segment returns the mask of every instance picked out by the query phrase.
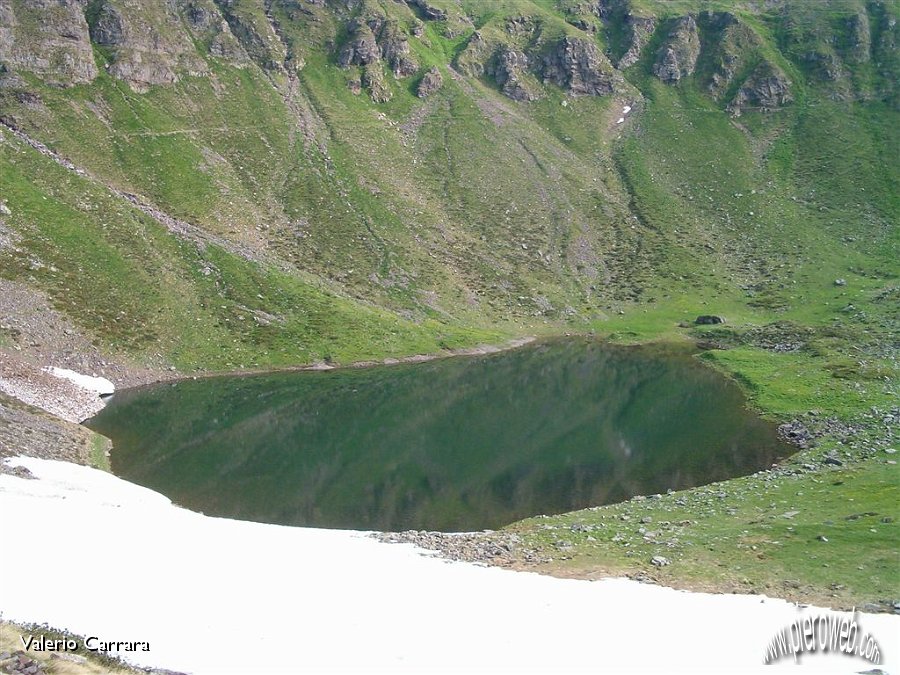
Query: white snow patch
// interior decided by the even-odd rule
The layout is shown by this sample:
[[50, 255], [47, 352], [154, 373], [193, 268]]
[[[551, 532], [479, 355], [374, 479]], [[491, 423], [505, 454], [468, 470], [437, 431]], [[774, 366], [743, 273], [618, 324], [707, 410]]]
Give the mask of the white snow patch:
[[[446, 561], [422, 554], [412, 545], [384, 544], [357, 532], [294, 528], [212, 518], [175, 507], [163, 496], [91, 468], [39, 459], [15, 458], [41, 480], [0, 475], [0, 511], [5, 546], [15, 547], [0, 558], [0, 609], [8, 620], [42, 622], [106, 640], [150, 641], [151, 651], [133, 653], [134, 663], [199, 673], [330, 672], [620, 672], [625, 671], [770, 673], [783, 668], [798, 670], [790, 658], [764, 667], [764, 650], [775, 632], [798, 618], [799, 610], [787, 602], [752, 596], [688, 593], [622, 579], [595, 581], [566, 580]], [[887, 660], [879, 668], [898, 673], [898, 616], [860, 615], [860, 628], [875, 635]], [[812, 672], [856, 672], [874, 667], [859, 659], [845, 656], [806, 655], [799, 667]]]
[[623, 115], [627, 115], [632, 109], [632, 107], [628, 105], [625, 105], [622, 112], [623, 112]]
[[625, 119], [624, 117], [620, 117], [617, 121], [617, 122], [615, 123], [620, 124], [624, 123]]
[[70, 381], [80, 387], [89, 391], [95, 392], [99, 395], [108, 395], [114, 393], [115, 387], [113, 383], [108, 378], [85, 375], [72, 370], [53, 366], [49, 366], [42, 369], [43, 371], [47, 372], [56, 377]]

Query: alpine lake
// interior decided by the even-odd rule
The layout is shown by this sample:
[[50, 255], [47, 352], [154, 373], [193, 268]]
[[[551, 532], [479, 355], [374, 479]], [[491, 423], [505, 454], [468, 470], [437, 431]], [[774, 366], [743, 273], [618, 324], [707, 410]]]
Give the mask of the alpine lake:
[[559, 513], [717, 481], [756, 472], [795, 450], [777, 437], [775, 425], [749, 411], [739, 386], [696, 360], [686, 348], [612, 346], [583, 337], [544, 341], [493, 354], [395, 365], [191, 379], [119, 391], [87, 426], [113, 440], [112, 469], [118, 476], [162, 493], [183, 507], [215, 516], [286, 525], [390, 531], [409, 530], [467, 531], [497, 528], [529, 516]]

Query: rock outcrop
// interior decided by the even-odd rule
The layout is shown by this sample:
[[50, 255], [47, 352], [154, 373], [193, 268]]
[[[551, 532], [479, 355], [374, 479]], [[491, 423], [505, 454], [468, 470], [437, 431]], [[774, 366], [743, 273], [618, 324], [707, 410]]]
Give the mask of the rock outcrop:
[[525, 36], [527, 47], [519, 47], [509, 43], [489, 43], [477, 30], [455, 62], [460, 71], [472, 77], [491, 76], [505, 95], [517, 101], [531, 101], [542, 97], [539, 80], [546, 84], [556, 84], [572, 96], [589, 95], [600, 96], [610, 94], [621, 80], [621, 76], [592, 40], [585, 38], [566, 36], [548, 46], [529, 37], [540, 34], [540, 29], [528, 30], [528, 24], [518, 22], [512, 27], [517, 37]]
[[0, 0], [0, 64], [13, 71], [25, 71], [35, 74], [49, 84], [67, 86], [91, 82], [98, 74], [89, 37], [88, 25], [84, 16], [84, 2], [77, 0], [30, 0], [26, 2], [15, 2], [11, 0]]
[[493, 47], [488, 42], [480, 31], [475, 31], [469, 39], [464, 49], [460, 52], [455, 61], [456, 68], [462, 73], [471, 77], [478, 78], [484, 76], [487, 62], [491, 59]]
[[232, 33], [227, 21], [211, 0], [190, 0], [182, 5], [181, 10], [190, 31], [197, 42], [201, 44], [205, 44], [208, 52], [211, 56], [225, 60], [237, 65], [244, 65], [249, 62], [249, 58], [237, 39]]
[[367, 23], [354, 19], [348, 28], [350, 37], [339, 53], [338, 64], [345, 68], [353, 65], [365, 66], [380, 60], [380, 52], [374, 33]]
[[411, 55], [407, 36], [402, 32], [396, 22], [386, 22], [381, 30], [378, 41], [382, 58], [388, 65], [396, 78], [408, 77], [418, 71], [418, 65]]
[[175, 83], [182, 75], [206, 75], [208, 66], [197, 51], [197, 44], [207, 44], [210, 54], [237, 63], [246, 62], [247, 57], [225, 23], [222, 15], [211, 0], [150, 0], [139, 3], [117, 0], [0, 0], [0, 61], [8, 70], [33, 72], [49, 84], [66, 86], [91, 82], [98, 74], [92, 43], [101, 48], [109, 75], [126, 82], [136, 91], [147, 91], [150, 86]]
[[891, 14], [886, 6], [881, 6], [882, 14], [878, 18], [879, 29], [873, 42], [873, 61], [878, 71], [883, 76], [884, 88], [883, 95], [884, 99], [892, 104], [895, 110], [900, 110], [900, 84], [897, 80], [896, 73], [900, 71], [900, 20], [896, 14]]
[[700, 22], [706, 27], [708, 35], [715, 36], [713, 43], [708, 45], [710, 76], [707, 88], [714, 97], [719, 98], [728, 90], [735, 78], [742, 73], [746, 73], [746, 69], [756, 58], [761, 45], [761, 40], [754, 30], [735, 15], [729, 12], [708, 12], [701, 15]]
[[701, 46], [699, 33], [695, 17], [688, 15], [676, 19], [667, 38], [657, 54], [657, 58], [652, 68], [652, 73], [665, 83], [672, 84], [694, 73], [699, 55]]
[[439, 70], [435, 67], [427, 71], [417, 86], [416, 91], [416, 95], [420, 98], [427, 98], [441, 89], [443, 85], [443, 78]]
[[87, 16], [92, 42], [105, 49], [108, 59], [107, 69], [110, 75], [127, 82], [134, 91], [147, 91], [150, 86], [175, 83], [179, 78], [179, 73], [201, 75], [207, 72], [206, 64], [199, 56], [174, 7], [163, 0], [141, 3], [137, 6], [124, 0], [102, 0], [90, 7]]
[[617, 74], [609, 61], [593, 41], [581, 38], [565, 37], [547, 54], [543, 58], [541, 76], [545, 82], [553, 82], [564, 89], [572, 96], [587, 95], [602, 96], [611, 93], [617, 80]]
[[741, 111], [748, 108], [759, 108], [765, 110], [772, 110], [780, 108], [793, 101], [793, 97], [790, 90], [791, 84], [784, 72], [772, 63], [764, 61], [756, 68], [742, 85], [726, 109], [736, 116], [740, 115]]
[[529, 86], [528, 77], [529, 58], [525, 53], [504, 45], [495, 54], [494, 59], [488, 72], [494, 79], [505, 95], [514, 100], [521, 101], [532, 101], [537, 99], [540, 95], [536, 86]]
[[274, 26], [263, 13], [254, 10], [252, 3], [242, 3], [235, 0], [215, 0], [225, 19], [232, 33], [248, 56], [263, 69], [269, 71], [282, 71], [287, 60], [287, 49], [276, 32]]
[[406, 0], [406, 4], [418, 11], [424, 19], [432, 21], [441, 21], [447, 19], [447, 13], [443, 10], [433, 6], [425, 0]]
[[819, 79], [830, 82], [838, 82], [844, 80], [846, 76], [846, 72], [840, 59], [836, 53], [830, 49], [826, 48], [818, 48], [809, 50], [801, 55], [802, 62], [806, 64], [812, 74]]
[[629, 67], [638, 61], [641, 53], [652, 37], [658, 24], [655, 19], [651, 17], [636, 16], [629, 13], [625, 18], [625, 27], [628, 37], [628, 50], [617, 60], [616, 67], [622, 69]]
[[[625, 85], [620, 71], [649, 57], [652, 74], [671, 85], [693, 75], [712, 97], [735, 114], [750, 107], [770, 109], [790, 103], [792, 96], [782, 56], [800, 67], [804, 79], [824, 85], [832, 98], [879, 99], [900, 103], [900, 91], [895, 76], [898, 66], [898, 16], [891, 3], [871, 2], [840, 15], [803, 12], [786, 2], [777, 17], [779, 44], [757, 29], [752, 10], [708, 11], [662, 20], [630, 0], [558, 0], [556, 12], [503, 10], [482, 18], [477, 31], [465, 5], [435, 4], [438, 0], [398, 0], [384, 5], [366, 0], [18, 0], [0, 0], [0, 63], [7, 91], [13, 84], [27, 94], [27, 72], [55, 86], [89, 83], [97, 77], [100, 62], [109, 74], [139, 91], [209, 73], [209, 56], [243, 68], [254, 63], [266, 71], [282, 73], [301, 69], [306, 55], [321, 47], [348, 71], [347, 82], [353, 91], [367, 89], [374, 100], [387, 100], [393, 90], [389, 73], [399, 80], [422, 74], [410, 43], [418, 39], [424, 49], [433, 49], [428, 22], [439, 21], [442, 35], [472, 34], [453, 64], [460, 73], [475, 78], [491, 77], [505, 96], [518, 101], [533, 101], [545, 95], [544, 85], [556, 85], [572, 96], [604, 96]], [[591, 33], [605, 26], [623, 36], [614, 67]], [[413, 91], [428, 97], [441, 76], [436, 70], [418, 80]], [[857, 76], [858, 66], [867, 64], [867, 74]]]
[[384, 74], [380, 63], [376, 62], [368, 65], [364, 68], [361, 83], [369, 92], [371, 99], [376, 103], [384, 103], [388, 101], [392, 98], [392, 94], [384, 80]]
[[[721, 101], [727, 95], [731, 97], [725, 108], [736, 117], [745, 109], [774, 110], [792, 102], [791, 83], [781, 68], [770, 61], [763, 48], [763, 41], [753, 28], [738, 16], [729, 12], [705, 12], [700, 15], [700, 24], [708, 41], [703, 47], [706, 51], [704, 72], [708, 72], [707, 89], [713, 97]], [[740, 86], [735, 93], [735, 85]]]
[[355, 17], [348, 26], [349, 38], [339, 52], [337, 59], [338, 65], [343, 68], [358, 66], [364, 68], [360, 84], [368, 89], [373, 100], [377, 102], [383, 102], [390, 99], [391, 93], [384, 80], [383, 64], [387, 65], [396, 78], [406, 78], [419, 71], [418, 63], [411, 57], [408, 39], [395, 21], [388, 20], [382, 16], [375, 16], [364, 19]]

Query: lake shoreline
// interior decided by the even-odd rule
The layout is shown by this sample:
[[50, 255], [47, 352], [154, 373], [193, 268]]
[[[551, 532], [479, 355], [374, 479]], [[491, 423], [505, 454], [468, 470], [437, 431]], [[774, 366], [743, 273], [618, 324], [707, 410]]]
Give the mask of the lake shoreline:
[[[536, 336], [521, 336], [497, 345], [485, 344], [427, 354], [417, 354], [380, 360], [365, 360], [342, 364], [332, 364], [321, 362], [264, 368], [229, 370], [204, 370], [188, 373], [171, 368], [138, 367], [111, 359], [95, 359], [87, 370], [93, 374], [89, 377], [102, 376], [108, 378], [118, 391], [165, 383], [216, 377], [238, 377], [287, 372], [325, 371], [418, 363], [453, 357], [487, 355], [521, 347], [537, 340]], [[59, 367], [53, 353], [48, 353], [41, 359], [26, 360], [0, 350], [0, 391], [24, 404], [37, 408], [67, 422], [79, 424], [96, 415], [104, 406], [103, 399], [94, 391], [75, 382], [51, 375], [50, 369]]]
[[301, 376], [286, 371], [248, 377], [221, 377], [135, 389], [119, 395], [86, 426], [114, 440], [116, 474], [162, 492], [183, 506], [208, 514], [289, 525], [388, 531], [431, 529], [453, 532], [498, 528], [538, 514], [560, 513], [615, 502], [640, 494], [679, 490], [760, 470], [794, 452], [778, 436], [775, 425], [750, 412], [737, 385], [678, 348], [621, 346], [588, 337], [566, 337], [486, 357], [441, 360], [401, 368], [364, 368]]
[[482, 344], [472, 347], [451, 349], [433, 353], [412, 355], [397, 357], [387, 357], [381, 360], [364, 360], [345, 363], [329, 363], [320, 361], [308, 364], [303, 364], [231, 370], [204, 370], [189, 374], [174, 370], [171, 377], [164, 377], [155, 382], [145, 382], [127, 389], [137, 388], [162, 383], [176, 383], [182, 381], [222, 377], [248, 377], [273, 374], [299, 372], [325, 372], [422, 363], [438, 360], [461, 357], [486, 355], [500, 353], [519, 348], [543, 339], [551, 339], [562, 336], [524, 336], [516, 338], [512, 338], [500, 345]]

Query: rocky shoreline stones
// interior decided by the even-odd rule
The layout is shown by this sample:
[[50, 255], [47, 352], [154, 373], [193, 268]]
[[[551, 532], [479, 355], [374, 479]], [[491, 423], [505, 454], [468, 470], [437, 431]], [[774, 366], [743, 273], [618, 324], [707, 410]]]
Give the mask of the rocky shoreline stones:
[[536, 551], [524, 548], [518, 535], [510, 533], [487, 531], [471, 533], [448, 533], [410, 530], [396, 533], [373, 533], [373, 537], [382, 542], [412, 544], [426, 550], [435, 551], [445, 558], [451, 560], [507, 566], [517, 562], [544, 562], [546, 559], [538, 555]]

